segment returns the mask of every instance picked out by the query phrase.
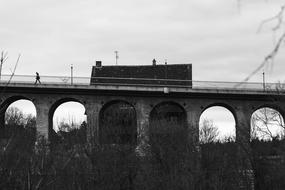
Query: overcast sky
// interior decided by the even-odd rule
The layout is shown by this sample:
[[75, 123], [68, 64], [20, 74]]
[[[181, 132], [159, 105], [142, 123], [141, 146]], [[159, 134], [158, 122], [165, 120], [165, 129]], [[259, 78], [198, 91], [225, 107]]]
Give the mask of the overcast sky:
[[[80, 1], [70, 0], [1, 0], [0, 15], [0, 50], [8, 51], [10, 57], [4, 66], [4, 73], [9, 73], [20, 52], [22, 56], [16, 74], [33, 74], [37, 71], [43, 75], [70, 75], [70, 65], [74, 64], [74, 72], [76, 76], [90, 76], [91, 68], [95, 60], [102, 60], [104, 65], [115, 65], [115, 50], [119, 51], [119, 65], [142, 65], [151, 64], [151, 59], [156, 58], [159, 63], [163, 63], [166, 58], [169, 63], [193, 63], [193, 80], [207, 80], [240, 81], [259, 65], [264, 57], [271, 51], [278, 34], [274, 34], [271, 30], [272, 23], [266, 24], [259, 34], [257, 30], [261, 21], [276, 14], [284, 1], [278, 0], [253, 0], [241, 1], [240, 10], [237, 5], [237, 0], [181, 0], [177, 1], [169, 0], [86, 0]], [[283, 48], [274, 62], [275, 67], [267, 79], [274, 82], [279, 80], [284, 81], [285, 77], [282, 73], [285, 69], [284, 63], [285, 57]], [[261, 81], [262, 77], [261, 72], [251, 81]]]
[[[193, 63], [193, 80], [228, 81], [241, 81], [259, 65], [267, 54], [273, 49], [275, 43], [278, 39], [280, 32], [272, 32], [271, 28], [276, 22], [266, 23], [258, 34], [257, 29], [262, 21], [277, 14], [285, 0], [241, 0], [240, 7], [237, 0], [106, 0], [0, 0], [0, 49], [8, 52], [9, 58], [3, 67], [3, 73], [9, 74], [16, 61], [18, 53], [22, 55], [15, 74], [22, 74], [33, 75], [36, 71], [43, 75], [70, 75], [70, 65], [74, 64], [74, 76], [90, 76], [92, 66], [96, 60], [102, 60], [104, 65], [115, 65], [115, 50], [119, 51], [119, 65], [145, 65], [150, 64], [155, 57], [159, 64], [163, 64], [166, 58], [169, 64]], [[283, 45], [274, 62], [274, 67], [269, 66], [265, 67], [266, 79], [269, 82], [285, 81], [285, 49]], [[250, 80], [262, 82], [262, 70]]]

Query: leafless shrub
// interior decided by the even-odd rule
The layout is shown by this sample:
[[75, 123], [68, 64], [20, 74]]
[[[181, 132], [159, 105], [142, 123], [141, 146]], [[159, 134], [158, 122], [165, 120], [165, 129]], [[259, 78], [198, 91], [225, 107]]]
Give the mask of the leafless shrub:
[[218, 140], [217, 137], [218, 139], [219, 132], [217, 127], [215, 126], [214, 125], [212, 120], [204, 119], [202, 122], [200, 127], [199, 128], [199, 142], [203, 144], [208, 143], [214, 142]]

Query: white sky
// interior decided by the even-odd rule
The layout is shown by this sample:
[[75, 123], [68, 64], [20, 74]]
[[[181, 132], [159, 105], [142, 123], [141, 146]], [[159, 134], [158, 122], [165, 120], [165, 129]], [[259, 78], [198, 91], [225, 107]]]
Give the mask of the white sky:
[[[205, 80], [240, 81], [259, 65], [266, 54], [272, 50], [274, 38], [271, 28], [272, 24], [266, 24], [261, 32], [257, 34], [257, 30], [261, 21], [274, 15], [279, 11], [284, 0], [253, 0], [241, 1], [241, 8], [238, 9], [237, 0], [181, 0], [177, 1], [169, 0], [86, 0], [82, 1], [68, 0], [11, 0], [7, 1], [2, 0], [0, 8], [0, 50], [8, 51], [10, 57], [4, 66], [4, 73], [10, 73], [19, 52], [22, 56], [16, 74], [27, 74], [33, 75], [37, 71], [42, 75], [70, 75], [70, 65], [74, 64], [74, 72], [76, 76], [91, 76], [91, 68], [95, 60], [102, 60], [105, 65], [115, 64], [115, 50], [119, 51], [119, 64], [128, 65], [134, 65], [151, 64], [151, 60], [155, 58], [162, 64], [166, 58], [171, 63], [193, 63], [193, 80]], [[273, 72], [267, 74], [267, 80], [272, 81], [285, 80], [285, 76], [283, 74], [285, 57], [284, 48], [275, 60]], [[252, 81], [261, 81], [262, 77], [260, 72]], [[277, 40], [278, 34], [274, 34]]]
[[[119, 50], [119, 65], [143, 65], [150, 64], [154, 57], [161, 64], [166, 58], [169, 63], [193, 63], [193, 80], [218, 81], [241, 81], [261, 63], [263, 59], [272, 49], [280, 33], [270, 31], [276, 22], [265, 24], [260, 33], [256, 33], [261, 21], [275, 15], [280, 10], [280, 6], [285, 4], [284, 0], [241, 0], [241, 5], [238, 9], [238, 0], [181, 0], [177, 1], [169, 0], [74, 0], [0, 0], [0, 49], [8, 52], [9, 58], [3, 67], [3, 73], [10, 74], [10, 70], [16, 61], [17, 55], [21, 53], [21, 58], [15, 74], [33, 75], [36, 71], [43, 75], [70, 75], [70, 65], [74, 64], [74, 76], [90, 76], [92, 66], [95, 60], [102, 60], [104, 65], [115, 65], [115, 50]], [[274, 67], [267, 66], [265, 70], [266, 74], [266, 80], [270, 82], [285, 81], [285, 61], [284, 44], [274, 62]], [[262, 70], [250, 80], [262, 82]], [[280, 28], [284, 31], [284, 25]]]
[[204, 119], [212, 120], [215, 128], [216, 126], [218, 130], [218, 139], [223, 140], [227, 137], [235, 137], [236, 135], [236, 128], [235, 130], [236, 123], [233, 114], [227, 109], [223, 107], [219, 106], [213, 106], [215, 107], [211, 107], [205, 110], [200, 117], [199, 125], [200, 127]]
[[78, 123], [79, 125], [84, 121], [86, 121], [85, 108], [83, 105], [77, 102], [67, 102], [62, 104], [55, 110], [55, 111], [53, 119], [53, 126], [56, 131], [58, 130], [58, 127], [61, 121], [62, 122], [67, 123], [71, 125], [73, 123], [77, 125]]

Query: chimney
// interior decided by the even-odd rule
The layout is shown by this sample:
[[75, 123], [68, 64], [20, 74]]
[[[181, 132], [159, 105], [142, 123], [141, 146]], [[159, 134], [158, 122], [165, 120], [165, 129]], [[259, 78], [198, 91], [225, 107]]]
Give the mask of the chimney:
[[152, 61], [153, 66], [157, 65], [156, 64], [156, 60], [154, 58]]
[[100, 67], [98, 68], [102, 67], [102, 61], [96, 61], [96, 67]]

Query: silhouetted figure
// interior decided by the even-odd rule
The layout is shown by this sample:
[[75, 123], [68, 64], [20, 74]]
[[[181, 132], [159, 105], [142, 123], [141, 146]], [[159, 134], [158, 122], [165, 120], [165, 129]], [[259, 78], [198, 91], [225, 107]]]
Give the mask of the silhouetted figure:
[[36, 72], [36, 79], [35, 83], [36, 85], [38, 81], [40, 85], [41, 84], [40, 79], [40, 77], [38, 72]]

